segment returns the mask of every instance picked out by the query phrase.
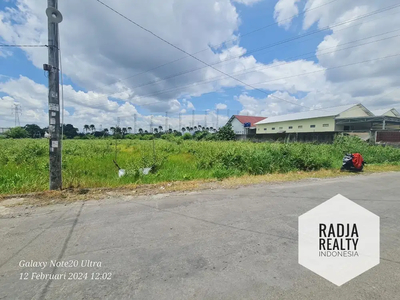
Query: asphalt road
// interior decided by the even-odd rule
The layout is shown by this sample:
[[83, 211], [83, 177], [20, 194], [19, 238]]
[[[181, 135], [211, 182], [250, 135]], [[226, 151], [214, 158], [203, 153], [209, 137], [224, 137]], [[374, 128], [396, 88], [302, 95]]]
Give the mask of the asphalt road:
[[[293, 183], [271, 184], [243, 187], [238, 189], [212, 190], [183, 194], [131, 197], [74, 203], [67, 205], [56, 205], [24, 211], [24, 207], [3, 210], [0, 219], [0, 299], [336, 299], [400, 299], [400, 173], [388, 173], [322, 180], [310, 180]], [[381, 217], [381, 259], [380, 264], [340, 287], [334, 285], [298, 264], [297, 230], [298, 216], [339, 193], [343, 195]], [[55, 267], [49, 265], [52, 260], [69, 263], [101, 262], [101, 266]], [[43, 269], [29, 266], [30, 261], [49, 263]], [[61, 278], [45, 279], [46, 274], [66, 274], [67, 279]], [[81, 280], [68, 280], [69, 273], [77, 273]]]

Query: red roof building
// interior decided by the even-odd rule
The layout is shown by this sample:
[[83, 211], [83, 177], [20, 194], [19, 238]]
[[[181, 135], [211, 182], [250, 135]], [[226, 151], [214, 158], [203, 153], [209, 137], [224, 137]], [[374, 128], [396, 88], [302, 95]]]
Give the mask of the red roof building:
[[255, 127], [255, 123], [256, 123], [265, 119], [266, 119], [266, 117], [252, 116], [247, 116], [236, 115], [232, 116], [235, 117], [239, 122], [243, 124], [247, 123], [251, 123], [251, 126], [249, 127]]
[[[252, 129], [256, 127], [255, 124], [256, 123], [265, 119], [266, 119], [266, 117], [254, 116], [250, 116], [234, 115], [229, 119], [228, 123], [231, 123], [232, 127], [233, 131], [234, 129], [235, 134], [241, 135], [242, 134], [248, 134], [248, 128]], [[250, 123], [250, 127], [248, 127], [244, 128], [246, 123]]]

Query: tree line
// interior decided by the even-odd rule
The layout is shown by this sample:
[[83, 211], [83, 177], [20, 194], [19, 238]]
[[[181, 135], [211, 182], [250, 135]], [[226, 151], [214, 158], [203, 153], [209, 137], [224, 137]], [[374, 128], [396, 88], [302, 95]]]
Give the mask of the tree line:
[[[166, 138], [171, 136], [178, 137], [182, 137], [183, 139], [210, 140], [235, 140], [235, 135], [232, 127], [229, 123], [218, 130], [212, 127], [205, 127], [200, 125], [183, 127], [178, 131], [171, 128], [165, 129], [161, 126], [153, 127], [151, 132], [142, 128], [138, 128], [138, 133], [132, 133], [132, 127], [119, 127], [119, 126], [101, 129], [97, 131], [95, 125], [91, 124], [92, 125], [85, 124], [82, 132], [71, 124], [64, 124], [62, 130], [64, 139], [85, 139], [108, 138], [114, 138], [121, 139], [125, 138], [136, 139], [134, 138], [143, 139]], [[22, 127], [15, 127], [5, 132], [5, 137], [17, 139], [20, 138], [45, 138], [48, 134], [48, 127], [42, 128], [36, 124], [28, 124]]]

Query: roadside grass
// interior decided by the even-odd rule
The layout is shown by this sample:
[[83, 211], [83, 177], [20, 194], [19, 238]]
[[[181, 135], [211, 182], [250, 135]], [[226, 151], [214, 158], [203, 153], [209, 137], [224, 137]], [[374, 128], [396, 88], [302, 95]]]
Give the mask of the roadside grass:
[[84, 201], [102, 199], [114, 197], [128, 196], [152, 195], [176, 192], [191, 192], [212, 189], [237, 188], [257, 184], [276, 184], [311, 179], [322, 179], [353, 176], [359, 176], [377, 173], [390, 172], [400, 172], [400, 165], [369, 165], [360, 173], [341, 172], [335, 169], [314, 171], [310, 172], [300, 171], [296, 171], [285, 173], [280, 173], [260, 175], [245, 175], [226, 178], [221, 180], [217, 179], [202, 179], [187, 181], [162, 182], [151, 184], [129, 184], [116, 187], [82, 188], [65, 189], [61, 191], [45, 191], [27, 194], [11, 195], [0, 195], [0, 205], [8, 208], [18, 206], [43, 206], [55, 204], [65, 204], [80, 201]]
[[[333, 177], [342, 175], [339, 171], [343, 156], [347, 152], [361, 152], [367, 162], [366, 172], [393, 171], [400, 171], [400, 149], [389, 147], [371, 146], [356, 138], [338, 137], [333, 145], [301, 144], [235, 142], [185, 141], [181, 139], [148, 141], [140, 140], [64, 140], [63, 161], [63, 187], [68, 190], [97, 189], [125, 187], [129, 189], [136, 189], [142, 185], [146, 185], [146, 189], [151, 189], [171, 183], [174, 189], [183, 188], [216, 181], [220, 184], [249, 184], [261, 182], [295, 180], [311, 177]], [[19, 194], [47, 191], [48, 187], [48, 140], [0, 140], [0, 195]], [[126, 176], [119, 178], [117, 168], [113, 162], [114, 158], [120, 167], [126, 170]], [[152, 172], [144, 176], [141, 169], [152, 166]]]

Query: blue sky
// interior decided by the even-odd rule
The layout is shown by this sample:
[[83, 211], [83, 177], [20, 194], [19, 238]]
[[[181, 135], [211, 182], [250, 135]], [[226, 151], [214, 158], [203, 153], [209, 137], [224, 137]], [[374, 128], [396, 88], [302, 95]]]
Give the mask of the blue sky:
[[[67, 4], [60, 0], [60, 9], [65, 19], [60, 25], [64, 75], [65, 122], [74, 124], [80, 128], [87, 123], [113, 127], [119, 117], [123, 125], [130, 126], [136, 113], [140, 126], [148, 126], [152, 115], [154, 124], [165, 124], [164, 114], [168, 112], [171, 126], [177, 127], [181, 113], [183, 123], [190, 123], [193, 109], [196, 115], [196, 122], [204, 122], [204, 112], [207, 111], [207, 121], [215, 126], [218, 107], [220, 124], [228, 119], [228, 113], [268, 116], [315, 108], [355, 103], [362, 103], [372, 109], [399, 107], [398, 74], [391, 71], [399, 60], [393, 57], [398, 41], [395, 30], [400, 29], [399, 6], [380, 13], [375, 11], [395, 5], [396, 1], [381, 3], [364, 0], [352, 3], [342, 0], [309, 0], [305, 1], [287, 0], [204, 0], [201, 5], [196, 0], [150, 0], [143, 3], [133, 3], [127, 0], [104, 2], [165, 39], [210, 64], [221, 62], [214, 67], [258, 89], [256, 90], [201, 64], [192, 58], [187, 58], [156, 69], [154, 67], [177, 59], [185, 55], [133, 25], [95, 1], [83, 2], [72, 0]], [[21, 123], [47, 124], [47, 79], [41, 65], [47, 62], [47, 48], [0, 48], [0, 127], [12, 126], [13, 117], [10, 113], [12, 103], [20, 103], [23, 108]], [[0, 42], [6, 44], [47, 44], [46, 1], [11, 0], [0, 2]], [[209, 46], [233, 40], [217, 51], [213, 51]], [[301, 36], [331, 25], [332, 30]], [[351, 45], [351, 49], [340, 51], [341, 44]], [[356, 47], [359, 39], [368, 44]], [[349, 23], [338, 27], [334, 25], [344, 21]], [[200, 67], [197, 71], [176, 75]], [[119, 80], [136, 74], [141, 74], [126, 80]], [[368, 63], [353, 64], [371, 59]], [[350, 21], [361, 16], [361, 21]], [[271, 26], [248, 34], [267, 25]], [[84, 14], [90, 8], [91, 16]]]

